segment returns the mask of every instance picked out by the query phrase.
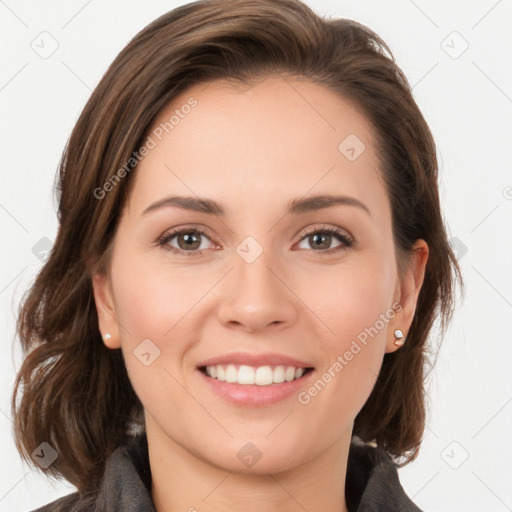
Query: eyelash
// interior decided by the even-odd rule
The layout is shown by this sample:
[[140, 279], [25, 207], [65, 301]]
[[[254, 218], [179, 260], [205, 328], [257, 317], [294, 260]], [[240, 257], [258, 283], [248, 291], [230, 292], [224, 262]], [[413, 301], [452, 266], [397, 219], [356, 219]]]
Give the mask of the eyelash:
[[[184, 251], [168, 245], [170, 241], [177, 236], [183, 234], [198, 234], [209, 238], [208, 233], [199, 227], [188, 227], [186, 228], [180, 228], [166, 232], [156, 240], [156, 245], [166, 250], [176, 254], [191, 256], [201, 255], [203, 250]], [[343, 245], [331, 249], [315, 251], [322, 255], [329, 255], [352, 246], [354, 242], [351, 238], [346, 235], [344, 231], [336, 227], [320, 227], [314, 226], [306, 232], [299, 241], [300, 242], [312, 234], [325, 234], [335, 236]]]

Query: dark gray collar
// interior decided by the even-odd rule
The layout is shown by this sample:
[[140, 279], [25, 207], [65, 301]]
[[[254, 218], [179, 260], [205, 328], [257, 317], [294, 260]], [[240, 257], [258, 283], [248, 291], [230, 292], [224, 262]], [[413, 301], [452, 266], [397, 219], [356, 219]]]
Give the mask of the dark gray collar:
[[[107, 462], [99, 493], [95, 496], [81, 497], [76, 492], [38, 509], [33, 512], [142, 512], [156, 512], [151, 497], [151, 478], [146, 434], [139, 434], [127, 444], [115, 450]], [[422, 512], [409, 498], [399, 482], [396, 467], [387, 454], [379, 449], [363, 444], [354, 437], [349, 452], [345, 490], [347, 506], [350, 512]]]

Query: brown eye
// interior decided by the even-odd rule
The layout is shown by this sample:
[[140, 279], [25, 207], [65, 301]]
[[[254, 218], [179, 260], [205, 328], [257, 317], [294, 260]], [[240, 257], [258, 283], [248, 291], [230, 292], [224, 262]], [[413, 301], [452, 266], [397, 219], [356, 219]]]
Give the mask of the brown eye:
[[201, 243], [201, 235], [193, 232], [187, 233], [181, 233], [173, 237], [178, 241], [178, 245], [180, 249], [189, 250], [187, 249], [193, 250], [197, 250]]
[[310, 235], [307, 237], [309, 242], [311, 246], [320, 249], [329, 249], [332, 241], [333, 236], [329, 234], [323, 233], [318, 233], [316, 234]]
[[[346, 232], [339, 228], [327, 227], [322, 228], [314, 227], [301, 239], [301, 243], [305, 241], [310, 246], [305, 248], [321, 254], [329, 254], [340, 251], [349, 247], [353, 244], [353, 241]], [[334, 247], [331, 247], [333, 239], [338, 240], [340, 243]]]
[[[186, 228], [184, 229], [178, 229], [164, 234], [157, 242], [158, 245], [174, 253], [188, 255], [197, 255], [202, 253], [201, 246], [202, 238], [210, 240], [206, 233], [200, 229], [196, 228]], [[203, 249], [208, 248], [210, 244], [202, 248]], [[173, 245], [170, 243], [176, 239]]]

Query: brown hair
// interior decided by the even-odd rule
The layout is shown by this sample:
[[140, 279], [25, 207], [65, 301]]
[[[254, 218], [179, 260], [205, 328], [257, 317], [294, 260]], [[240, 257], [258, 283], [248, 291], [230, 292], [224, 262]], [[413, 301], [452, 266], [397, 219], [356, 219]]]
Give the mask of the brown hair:
[[142, 406], [129, 381], [121, 351], [107, 349], [101, 339], [91, 283], [91, 274], [106, 267], [111, 245], [133, 172], [127, 173], [100, 200], [94, 192], [111, 180], [116, 169], [123, 168], [144, 140], [154, 120], [165, 105], [191, 85], [212, 80], [239, 80], [243, 85], [273, 74], [301, 77], [327, 87], [353, 103], [366, 116], [374, 130], [391, 203], [395, 244], [399, 252], [410, 251], [416, 239], [425, 239], [430, 249], [424, 282], [406, 344], [400, 350], [385, 355], [380, 374], [371, 395], [356, 418], [353, 433], [365, 441], [374, 441], [397, 461], [409, 462], [416, 457], [425, 426], [425, 369], [429, 353], [425, 343], [435, 320], [440, 317], [443, 333], [453, 311], [455, 279], [461, 275], [445, 231], [438, 197], [436, 151], [432, 135], [412, 96], [411, 88], [386, 44], [368, 28], [351, 20], [322, 18], [298, 0], [213, 0], [190, 3], [168, 12], [143, 29], [118, 55], [88, 100], [63, 153], [59, 171], [59, 229], [52, 251], [20, 307], [17, 330], [26, 355], [15, 382], [12, 404], [17, 448], [24, 459], [32, 463], [30, 455], [41, 442], [48, 442], [58, 453], [58, 459], [44, 471], [50, 477], [64, 477], [84, 493], [98, 486], [108, 455], [131, 436], [130, 427], [143, 424]]

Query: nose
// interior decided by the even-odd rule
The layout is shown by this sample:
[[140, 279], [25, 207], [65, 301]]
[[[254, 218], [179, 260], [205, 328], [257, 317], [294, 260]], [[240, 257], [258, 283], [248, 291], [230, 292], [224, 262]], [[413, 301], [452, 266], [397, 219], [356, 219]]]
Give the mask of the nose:
[[225, 326], [232, 327], [236, 326], [248, 332], [254, 332], [292, 325], [297, 319], [300, 307], [300, 301], [287, 280], [290, 280], [289, 275], [284, 268], [283, 264], [270, 257], [270, 250], [264, 250], [254, 261], [250, 262], [237, 254], [233, 257], [233, 268], [223, 281], [218, 312], [219, 319]]

